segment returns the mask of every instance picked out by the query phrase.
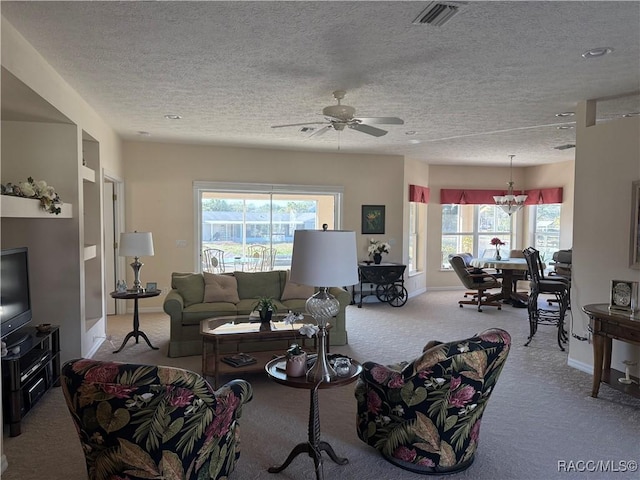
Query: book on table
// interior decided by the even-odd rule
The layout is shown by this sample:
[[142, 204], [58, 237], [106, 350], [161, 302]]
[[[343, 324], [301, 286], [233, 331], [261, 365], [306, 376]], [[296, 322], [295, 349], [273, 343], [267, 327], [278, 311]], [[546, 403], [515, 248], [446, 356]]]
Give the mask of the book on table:
[[245, 353], [238, 353], [226, 356], [222, 358], [222, 361], [232, 366], [236, 367], [240, 367], [248, 365], [255, 364], [257, 360], [253, 357]]

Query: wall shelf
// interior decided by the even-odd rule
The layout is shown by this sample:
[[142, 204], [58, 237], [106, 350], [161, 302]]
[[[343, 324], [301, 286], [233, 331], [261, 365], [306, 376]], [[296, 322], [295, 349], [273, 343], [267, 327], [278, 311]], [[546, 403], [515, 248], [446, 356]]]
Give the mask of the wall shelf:
[[41, 208], [40, 200], [36, 199], [20, 197], [8, 195], [0, 195], [0, 216], [4, 218], [72, 218], [72, 204], [64, 203], [60, 205], [61, 213], [57, 215], [47, 212]]
[[95, 171], [83, 165], [82, 167], [81, 165], [81, 173], [83, 180], [88, 182], [95, 183], [95, 178], [96, 176]]
[[85, 245], [84, 248], [84, 261], [89, 260], [95, 258], [97, 255], [97, 246], [95, 245]]

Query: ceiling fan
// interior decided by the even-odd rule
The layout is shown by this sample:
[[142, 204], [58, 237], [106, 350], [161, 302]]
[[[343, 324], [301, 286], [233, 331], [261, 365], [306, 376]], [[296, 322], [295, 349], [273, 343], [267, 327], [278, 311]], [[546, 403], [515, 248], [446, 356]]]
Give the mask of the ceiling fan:
[[341, 104], [341, 100], [345, 97], [346, 93], [344, 90], [337, 90], [332, 93], [338, 104], [325, 107], [322, 112], [326, 121], [322, 122], [311, 122], [280, 125], [274, 125], [270, 128], [277, 128], [310, 125], [324, 125], [324, 127], [320, 128], [312, 133], [309, 137], [321, 135], [332, 129], [338, 131], [343, 131], [345, 127], [377, 137], [385, 135], [387, 131], [370, 125], [372, 124], [401, 125], [405, 122], [398, 117], [355, 117], [355, 108], [351, 106]]

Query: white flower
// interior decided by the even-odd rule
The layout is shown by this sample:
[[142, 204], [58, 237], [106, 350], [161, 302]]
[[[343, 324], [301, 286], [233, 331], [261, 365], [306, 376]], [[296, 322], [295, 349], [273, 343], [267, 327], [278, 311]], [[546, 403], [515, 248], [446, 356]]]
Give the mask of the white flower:
[[28, 182], [24, 182], [19, 184], [20, 190], [21, 188], [22, 194], [26, 197], [32, 197], [36, 194], [35, 190], [32, 185]]
[[457, 350], [462, 353], [470, 351], [469, 350], [469, 345], [466, 343], [462, 343], [457, 345]]
[[39, 181], [34, 182], [35, 184], [36, 191], [40, 194], [42, 194], [47, 188], [47, 184], [45, 181], [41, 180]]
[[315, 325], [309, 324], [305, 324], [299, 329], [299, 333], [302, 335], [306, 335], [309, 339], [319, 331], [319, 327]]
[[368, 251], [369, 255], [386, 253], [387, 255], [390, 251], [390, 247], [389, 243], [385, 242], [378, 241], [372, 238], [369, 241], [370, 243], [368, 247]]

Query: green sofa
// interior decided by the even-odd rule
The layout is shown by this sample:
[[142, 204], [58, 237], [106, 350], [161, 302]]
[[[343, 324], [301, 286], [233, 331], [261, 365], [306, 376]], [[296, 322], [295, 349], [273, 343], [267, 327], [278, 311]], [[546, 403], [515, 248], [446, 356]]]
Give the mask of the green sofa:
[[[248, 315], [253, 309], [258, 297], [263, 296], [275, 298], [279, 313], [290, 311], [304, 312], [306, 299], [313, 294], [313, 288], [288, 282], [288, 271], [278, 270], [265, 272], [238, 272], [217, 275], [209, 273], [172, 273], [171, 290], [164, 300], [163, 309], [170, 317], [170, 339], [168, 357], [177, 357], [202, 354], [202, 340], [200, 334], [200, 320], [233, 315]], [[340, 311], [331, 323], [330, 338], [331, 345], [347, 345], [347, 336], [345, 310], [351, 299], [350, 293], [342, 288], [333, 287], [328, 291], [337, 298], [340, 304]]]

